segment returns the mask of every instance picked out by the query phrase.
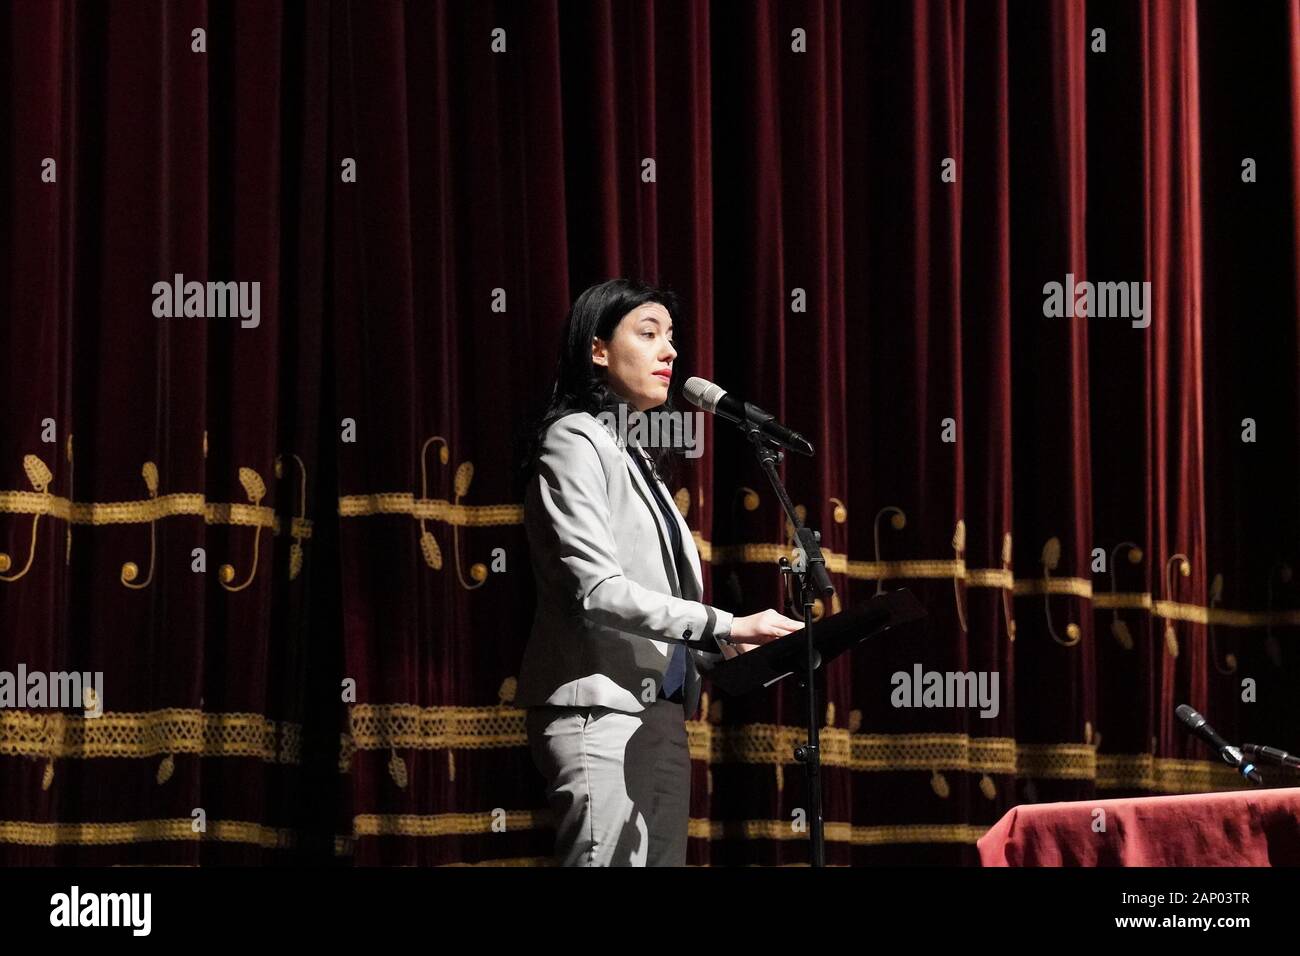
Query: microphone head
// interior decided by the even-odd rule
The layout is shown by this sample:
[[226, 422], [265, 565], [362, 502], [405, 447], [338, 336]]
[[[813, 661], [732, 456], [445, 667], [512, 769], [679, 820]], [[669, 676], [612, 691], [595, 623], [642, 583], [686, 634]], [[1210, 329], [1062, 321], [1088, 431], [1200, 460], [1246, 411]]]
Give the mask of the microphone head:
[[726, 391], [717, 385], [699, 377], [689, 377], [682, 387], [682, 395], [690, 403], [712, 414], [716, 412], [717, 404]]
[[1175, 712], [1180, 721], [1190, 728], [1195, 729], [1206, 723], [1205, 718], [1189, 705], [1183, 704], [1177, 707]]

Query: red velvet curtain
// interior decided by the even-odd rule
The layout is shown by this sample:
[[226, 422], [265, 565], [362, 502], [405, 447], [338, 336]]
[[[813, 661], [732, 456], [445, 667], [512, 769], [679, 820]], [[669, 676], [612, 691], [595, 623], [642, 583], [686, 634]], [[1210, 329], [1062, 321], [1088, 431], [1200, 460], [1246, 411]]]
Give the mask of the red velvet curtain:
[[[1295, 647], [1300, 409], [1296, 308], [1300, 162], [1300, 0], [1253, 6], [1160, 2], [934, 3], [21, 3], [0, 10], [4, 108], [0, 233], [8, 269], [1, 334], [0, 671], [103, 671], [103, 714], [0, 707], [0, 861], [147, 862], [540, 863], [553, 837], [512, 690], [532, 614], [531, 574], [511, 472], [514, 440], [549, 389], [564, 311], [582, 288], [616, 274], [669, 284], [684, 298], [678, 380], [701, 374], [761, 404], [810, 437], [819, 455], [783, 465], [791, 495], [822, 534], [838, 592], [829, 613], [890, 587], [908, 586], [930, 609], [925, 627], [873, 641], [826, 669], [823, 731], [829, 862], [976, 862], [974, 842], [1012, 804], [1234, 786], [1173, 721], [1176, 703], [1197, 705], [1226, 735], [1300, 749], [1291, 715], [1300, 669]], [[693, 864], [806, 862], [797, 696], [786, 687], [745, 700], [710, 695], [691, 724]], [[790, 543], [783, 514], [737, 433], [708, 422], [705, 455], [685, 469], [676, 498], [698, 538], [711, 602], [747, 614], [780, 600], [775, 560]], [[894, 707], [891, 674], [922, 670], [998, 672], [999, 709]], [[260, 282], [260, 320], [155, 316], [154, 283]], [[1046, 284], [1151, 282], [1149, 321], [1045, 316]]]

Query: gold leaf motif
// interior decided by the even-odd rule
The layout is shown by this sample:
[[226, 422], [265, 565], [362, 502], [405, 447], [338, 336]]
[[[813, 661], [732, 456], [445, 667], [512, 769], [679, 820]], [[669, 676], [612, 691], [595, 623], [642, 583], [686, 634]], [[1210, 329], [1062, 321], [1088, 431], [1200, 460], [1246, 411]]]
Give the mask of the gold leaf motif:
[[1093, 728], [1090, 721], [1085, 721], [1084, 730], [1084, 742], [1090, 744], [1092, 739]]
[[266, 486], [258, 473], [251, 468], [240, 467], [238, 471], [239, 479], [251, 503], [258, 503], [266, 494]]
[[825, 726], [829, 727], [833, 727], [835, 722], [835, 706], [833, 702], [828, 701], [826, 707], [826, 713]]
[[1041, 563], [1050, 571], [1056, 569], [1060, 561], [1061, 549], [1060, 540], [1054, 536], [1047, 540], [1043, 548], [1041, 556]]
[[891, 526], [896, 530], [902, 530], [906, 525], [906, 518], [904, 513], [901, 510], [894, 513], [891, 517]]
[[1012, 560], [1012, 536], [1010, 532], [1005, 532], [1003, 538], [1001, 558], [1003, 565], [1010, 565]]
[[408, 783], [408, 777], [407, 768], [404, 760], [394, 750], [388, 762], [388, 769], [391, 777], [396, 785], [400, 788], [405, 788]]
[[1172, 624], [1167, 624], [1164, 631], [1164, 636], [1166, 651], [1171, 657], [1176, 658], [1179, 653], [1179, 645], [1175, 630]]
[[775, 764], [775, 770], [776, 788], [778, 792], [782, 792], [784, 788], [784, 772], [782, 764]]
[[513, 702], [515, 698], [517, 690], [517, 678], [514, 676], [509, 676], [503, 680], [498, 692], [499, 703], [504, 705]]
[[830, 500], [836, 504], [832, 513], [832, 518], [835, 523], [844, 524], [847, 520], [848, 514], [846, 506], [838, 498], [831, 498]]
[[848, 725], [850, 732], [855, 733], [859, 731], [862, 725], [862, 711], [859, 709], [852, 709], [850, 712]]
[[47, 763], [43, 772], [41, 786], [42, 790], [48, 791], [53, 783], [55, 772], [53, 759], [51, 758]]
[[930, 782], [932, 789], [937, 796], [942, 799], [947, 799], [950, 795], [950, 787], [944, 775], [937, 770], [933, 770]]
[[438, 544], [431, 532], [425, 531], [421, 535], [421, 549], [426, 562], [433, 570], [440, 570], [443, 563], [442, 553]]
[[688, 516], [691, 502], [691, 497], [689, 491], [683, 487], [676, 492], [674, 499], [677, 508], [684, 518]]
[[1135, 565], [1140, 563], [1145, 555], [1143, 551], [1140, 547], [1128, 549], [1127, 556], [1130, 563]]
[[160, 763], [156, 772], [156, 782], [160, 785], [165, 784], [172, 776], [175, 768], [175, 764], [173, 755], [168, 753]]
[[456, 778], [456, 772], [454, 755], [454, 751], [450, 747], [447, 751], [448, 763], [448, 780], [454, 782]]
[[289, 560], [289, 576], [290, 580], [296, 579], [301, 572], [303, 565], [303, 548], [299, 543], [295, 542], [291, 544]]
[[441, 445], [439, 448], [439, 459], [442, 464], [447, 464], [449, 460], [449, 448], [445, 445]]
[[471, 566], [470, 573], [471, 578], [477, 582], [481, 582], [485, 580], [488, 574], [487, 566], [482, 563], [476, 563]]
[[965, 550], [966, 542], [966, 527], [963, 519], [958, 519], [955, 529], [952, 541], [952, 546], [955, 551], [962, 552]]
[[52, 480], [52, 473], [42, 460], [35, 455], [29, 454], [23, 457], [23, 466], [29, 481], [37, 492], [45, 492]]
[[1232, 653], [1228, 653], [1225, 658], [1225, 660], [1230, 672], [1235, 672], [1237, 668], [1238, 664], [1236, 655]]
[[742, 501], [743, 506], [746, 511], [754, 511], [759, 507], [760, 501], [759, 495], [755, 492], [747, 489]]
[[151, 461], [146, 461], [142, 467], [142, 476], [147, 488], [151, 495], [157, 495], [159, 486], [159, 476], [157, 467], [155, 463]]
[[984, 774], [981, 778], [979, 785], [980, 790], [984, 797], [989, 800], [995, 799], [997, 794], [995, 783], [988, 774]]
[[466, 495], [470, 487], [474, 473], [474, 468], [472, 462], [466, 460], [458, 468], [455, 475], [454, 484], [455, 493], [458, 497]]
[[1134, 642], [1130, 630], [1124, 620], [1118, 618], [1112, 621], [1111, 628], [1112, 635], [1120, 646], [1126, 651], [1131, 651], [1134, 646]]

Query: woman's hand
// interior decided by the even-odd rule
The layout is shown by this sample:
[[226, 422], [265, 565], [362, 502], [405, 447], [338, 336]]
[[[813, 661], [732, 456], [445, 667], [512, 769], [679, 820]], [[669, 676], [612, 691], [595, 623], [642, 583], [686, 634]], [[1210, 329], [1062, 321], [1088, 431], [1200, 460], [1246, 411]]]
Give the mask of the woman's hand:
[[745, 650], [780, 638], [792, 632], [803, 628], [803, 622], [786, 616], [770, 608], [761, 612], [743, 617], [734, 617], [729, 640], [742, 646]]

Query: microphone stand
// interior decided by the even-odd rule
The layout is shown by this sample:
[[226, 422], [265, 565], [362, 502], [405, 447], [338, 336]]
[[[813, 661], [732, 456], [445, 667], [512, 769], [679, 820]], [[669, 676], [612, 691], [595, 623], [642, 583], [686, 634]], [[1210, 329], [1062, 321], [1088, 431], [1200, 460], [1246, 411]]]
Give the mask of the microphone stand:
[[794, 565], [782, 556], [781, 569], [787, 584], [793, 575], [803, 610], [804, 627], [802, 633], [807, 649], [805, 673], [799, 678], [799, 686], [806, 690], [807, 742], [793, 749], [793, 757], [804, 766], [809, 795], [810, 851], [811, 866], [825, 867], [825, 845], [822, 800], [819, 725], [815, 673], [821, 662], [812, 640], [812, 612], [816, 596], [830, 597], [834, 590], [825, 567], [825, 560], [819, 545], [821, 534], [803, 525], [775, 467], [783, 458], [783, 451], [762, 433], [758, 424], [749, 420], [739, 425], [753, 445], [760, 465], [766, 474], [795, 532], [798, 546]]

